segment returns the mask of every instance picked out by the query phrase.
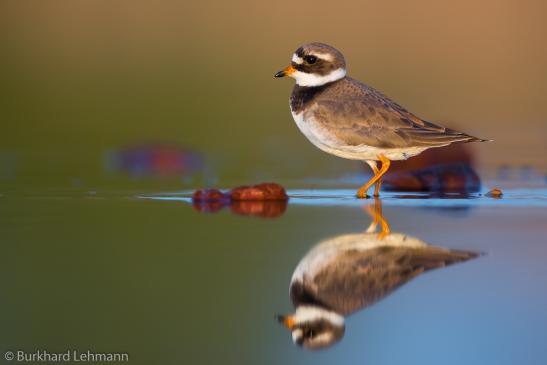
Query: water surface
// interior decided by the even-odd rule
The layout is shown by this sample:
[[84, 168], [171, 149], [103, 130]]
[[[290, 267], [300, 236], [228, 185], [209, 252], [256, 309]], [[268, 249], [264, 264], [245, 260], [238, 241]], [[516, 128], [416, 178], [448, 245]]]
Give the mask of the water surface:
[[288, 295], [289, 280], [299, 260], [318, 242], [341, 234], [363, 232], [372, 221], [365, 209], [373, 200], [355, 200], [349, 190], [289, 191], [292, 197], [283, 214], [274, 219], [234, 214], [227, 208], [210, 215], [196, 211], [188, 202], [188, 192], [143, 193], [139, 192], [65, 192], [26, 194], [4, 194], [0, 199], [2, 242], [0, 336], [1, 351], [20, 349], [61, 351], [66, 349], [129, 352], [132, 363], [204, 363], [319, 364], [342, 363], [386, 364], [457, 364], [468, 363], [495, 364], [544, 364], [547, 360], [547, 348], [543, 345], [547, 336], [546, 235], [547, 206], [545, 190], [512, 190], [498, 200], [478, 195], [466, 198], [387, 194], [382, 198], [383, 212], [393, 232], [404, 233], [435, 246], [486, 252], [480, 258], [423, 274], [375, 304], [347, 318], [345, 336], [338, 344], [324, 351], [310, 352], [294, 346], [288, 332], [273, 319], [275, 314], [293, 311]]

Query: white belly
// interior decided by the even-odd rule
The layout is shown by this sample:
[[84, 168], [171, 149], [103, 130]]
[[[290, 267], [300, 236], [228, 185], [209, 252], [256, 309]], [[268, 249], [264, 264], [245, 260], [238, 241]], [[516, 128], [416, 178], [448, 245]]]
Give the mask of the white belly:
[[301, 132], [317, 147], [327, 153], [343, 158], [362, 161], [367, 160], [379, 160], [379, 155], [382, 155], [391, 160], [403, 160], [416, 155], [424, 151], [427, 147], [390, 148], [381, 148], [364, 145], [346, 145], [326, 129], [321, 127], [313, 118], [308, 116], [304, 117], [304, 111], [296, 115], [291, 109], [292, 116]]
[[377, 233], [352, 233], [337, 236], [327, 239], [319, 243], [310, 250], [302, 259], [297, 266], [290, 281], [298, 280], [303, 281], [305, 277], [312, 278], [326, 266], [336, 259], [345, 252], [351, 250], [361, 251], [373, 249], [384, 246], [417, 248], [428, 246], [425, 242], [413, 237], [398, 233], [391, 233], [383, 238], [379, 238]]

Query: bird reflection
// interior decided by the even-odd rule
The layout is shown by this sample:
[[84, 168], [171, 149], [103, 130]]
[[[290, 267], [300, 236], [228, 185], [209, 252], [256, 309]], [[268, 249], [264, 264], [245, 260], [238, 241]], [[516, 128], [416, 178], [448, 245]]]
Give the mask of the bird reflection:
[[296, 310], [294, 314], [278, 316], [278, 320], [292, 332], [293, 343], [308, 349], [319, 349], [331, 346], [343, 337], [345, 330], [345, 317], [380, 300], [398, 288], [426, 271], [465, 261], [478, 256], [477, 252], [430, 246], [419, 239], [400, 233], [393, 233], [382, 214], [381, 203], [377, 198], [374, 205], [366, 207], [373, 220], [365, 233], [352, 233], [340, 235], [321, 241], [304, 256], [295, 269], [290, 284], [290, 298]]

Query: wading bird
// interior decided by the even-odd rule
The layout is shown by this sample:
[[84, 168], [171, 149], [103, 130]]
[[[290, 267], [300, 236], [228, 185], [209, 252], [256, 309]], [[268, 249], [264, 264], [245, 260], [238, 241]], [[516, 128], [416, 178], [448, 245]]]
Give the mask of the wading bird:
[[[404, 160], [417, 155], [427, 149], [463, 142], [488, 141], [461, 132], [440, 126], [419, 118], [373, 88], [347, 76], [344, 56], [337, 49], [322, 43], [309, 43], [298, 48], [293, 55], [291, 65], [276, 73], [275, 77], [289, 76], [296, 80], [290, 99], [290, 108], [294, 119], [301, 132], [319, 149], [342, 158], [364, 161], [372, 168], [375, 176], [357, 191], [357, 198], [366, 198], [368, 189], [375, 184], [374, 197], [379, 195], [382, 177], [388, 171], [391, 160]], [[378, 168], [377, 161], [381, 163]]]

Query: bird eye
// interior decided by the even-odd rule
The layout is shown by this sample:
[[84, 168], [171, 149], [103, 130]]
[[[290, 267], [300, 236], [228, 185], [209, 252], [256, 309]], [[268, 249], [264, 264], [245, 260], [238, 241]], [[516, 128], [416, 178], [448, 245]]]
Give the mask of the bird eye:
[[303, 336], [306, 338], [310, 338], [314, 336], [314, 331], [310, 328], [305, 328], [303, 332]]
[[309, 64], [313, 64], [317, 61], [317, 57], [312, 55], [306, 55], [308, 56], [304, 56], [304, 58], [305, 62]]

